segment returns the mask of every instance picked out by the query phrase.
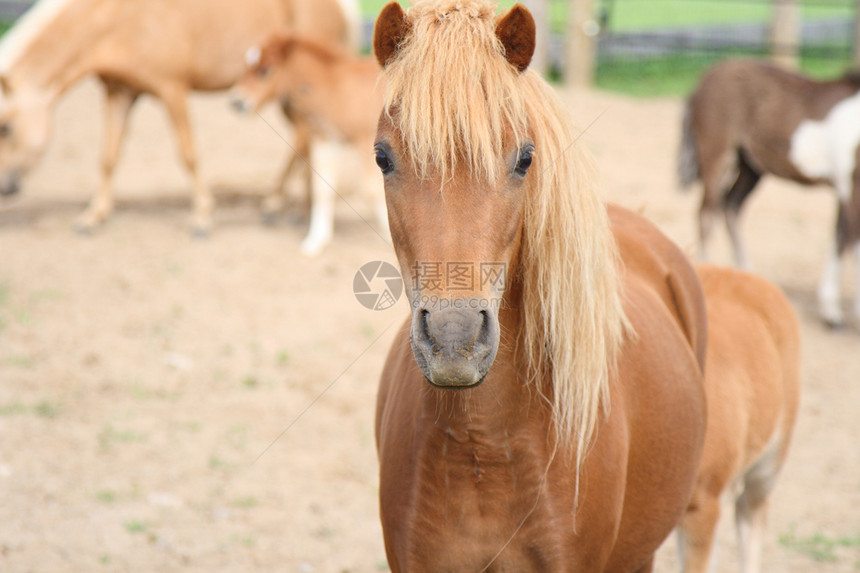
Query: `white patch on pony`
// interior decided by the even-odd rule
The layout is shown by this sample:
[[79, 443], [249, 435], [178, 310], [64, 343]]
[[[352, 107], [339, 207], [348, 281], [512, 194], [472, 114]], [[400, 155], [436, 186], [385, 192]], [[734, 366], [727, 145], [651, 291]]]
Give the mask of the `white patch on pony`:
[[13, 66], [39, 34], [72, 0], [40, 0], [21, 17], [4, 37], [0, 43], [0, 74], [8, 73]]
[[837, 247], [834, 243], [831, 254], [826, 264], [819, 283], [818, 292], [819, 312], [822, 318], [828, 323], [834, 325], [841, 325], [843, 322], [843, 315], [840, 302], [841, 263]]
[[810, 178], [826, 178], [833, 182], [839, 199], [844, 203], [850, 199], [852, 188], [852, 177], [855, 167], [855, 153], [860, 142], [860, 92], [841, 101], [831, 109], [823, 120], [803, 120], [792, 136], [789, 159], [801, 173]]
[[259, 64], [261, 56], [261, 49], [257, 46], [252, 46], [246, 51], [245, 58], [245, 62], [247, 67], [251, 68]]

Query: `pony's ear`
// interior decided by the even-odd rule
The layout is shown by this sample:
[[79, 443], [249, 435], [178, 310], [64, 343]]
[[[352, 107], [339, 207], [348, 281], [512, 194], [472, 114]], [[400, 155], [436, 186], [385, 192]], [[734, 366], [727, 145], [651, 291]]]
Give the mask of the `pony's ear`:
[[377, 18], [375, 25], [373, 43], [375, 56], [380, 65], [384, 68], [395, 56], [399, 45], [408, 33], [410, 26], [403, 9], [395, 0], [385, 6]]
[[8, 95], [11, 93], [11, 85], [7, 76], [3, 75], [0, 75], [0, 93]]
[[527, 68], [531, 61], [535, 48], [535, 41], [536, 29], [533, 17], [527, 8], [518, 3], [498, 22], [495, 32], [504, 47], [506, 59], [521, 72]]

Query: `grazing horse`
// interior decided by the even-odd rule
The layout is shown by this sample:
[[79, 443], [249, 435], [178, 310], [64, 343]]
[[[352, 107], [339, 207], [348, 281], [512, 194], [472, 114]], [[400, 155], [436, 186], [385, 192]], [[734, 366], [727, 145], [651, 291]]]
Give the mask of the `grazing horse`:
[[704, 573], [714, 571], [712, 547], [720, 514], [720, 498], [734, 485], [735, 515], [738, 533], [741, 566], [744, 573], [758, 573], [768, 499], [785, 459], [798, 409], [800, 389], [800, 334], [798, 321], [790, 303], [779, 289], [762, 278], [741, 271], [702, 265], [697, 269], [705, 295], [708, 318], [708, 341], [705, 382], [708, 401], [707, 427], [704, 451], [694, 494], [679, 528], [680, 551], [684, 573]]
[[[355, 56], [336, 45], [326, 44], [293, 34], [278, 34], [261, 46], [249, 49], [248, 69], [234, 87], [232, 105], [240, 111], [256, 111], [259, 107], [276, 98], [287, 105], [294, 121], [306, 126], [312, 142], [311, 165], [315, 173], [311, 180], [311, 214], [309, 231], [300, 248], [306, 255], [316, 255], [331, 239], [333, 228], [335, 189], [341, 190], [337, 178], [343, 171], [339, 152], [344, 148], [358, 159], [359, 173], [351, 175], [352, 183], [362, 187], [368, 197], [375, 198], [380, 235], [387, 236], [387, 216], [382, 190], [382, 182], [371, 152], [375, 138], [378, 117], [382, 106], [381, 91], [377, 86], [379, 67], [374, 58]], [[273, 205], [279, 201], [266, 201]]]
[[[848, 75], [836, 81], [817, 82], [768, 64], [751, 61], [729, 61], [715, 67], [706, 74], [687, 104], [679, 163], [680, 183], [684, 188], [700, 178], [704, 188], [700, 214], [700, 240], [703, 258], [707, 258], [707, 244], [716, 214], [723, 211], [733, 247], [736, 264], [748, 269], [749, 263], [738, 228], [738, 217], [744, 202], [764, 174], [768, 173], [806, 185], [827, 182], [835, 188], [839, 204], [834, 245], [819, 284], [818, 295], [820, 315], [831, 327], [844, 323], [841, 305], [841, 259], [847, 250], [853, 247], [858, 270], [860, 263], [860, 175], [857, 163], [860, 140], [860, 75]], [[859, 281], [853, 311], [860, 321], [860, 285]]]
[[407, 286], [412, 316], [400, 330], [385, 363], [377, 400], [376, 435], [380, 467], [380, 511], [387, 557], [392, 571], [501, 571], [650, 572], [656, 550], [682, 517], [693, 489], [705, 432], [705, 403], [702, 368], [705, 355], [706, 311], [697, 274], [678, 248], [643, 218], [623, 209], [602, 205], [596, 189], [594, 169], [553, 90], [528, 66], [534, 49], [534, 20], [520, 4], [497, 20], [495, 5], [485, 0], [418, 1], [406, 12], [394, 1], [384, 8], [376, 23], [374, 47], [386, 84], [375, 149], [384, 180], [393, 243]]
[[[20, 177], [32, 167], [45, 150], [49, 137], [51, 112], [59, 97], [80, 79], [95, 74], [104, 84], [106, 95], [106, 123], [100, 188], [77, 222], [78, 229], [89, 230], [104, 221], [113, 209], [112, 179], [131, 108], [140, 94], [149, 94], [164, 102], [177, 136], [183, 161], [193, 180], [193, 228], [202, 233], [210, 228], [213, 202], [210, 190], [200, 177], [186, 101], [190, 90], [221, 90], [230, 87], [244, 70], [243, 57], [248, 47], [261, 41], [279, 28], [293, 26], [309, 34], [332, 41], [346, 42], [350, 32], [339, 0], [245, 0], [241, 2], [222, 0], [43, 0], [35, 5], [10, 32], [0, 47], [0, 194], [12, 194], [18, 187]], [[346, 6], [354, 0], [342, 0]]]

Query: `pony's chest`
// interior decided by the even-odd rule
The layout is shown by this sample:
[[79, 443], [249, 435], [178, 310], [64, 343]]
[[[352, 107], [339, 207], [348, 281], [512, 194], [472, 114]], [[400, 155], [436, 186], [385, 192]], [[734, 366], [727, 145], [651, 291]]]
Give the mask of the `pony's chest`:
[[563, 571], [562, 549], [572, 529], [571, 513], [563, 510], [565, 495], [551, 496], [542, 480], [546, 464], [536, 460], [522, 460], [522, 453], [505, 445], [491, 449], [448, 441], [448, 443], [421, 460], [416, 477], [414, 495], [410, 501], [411, 513], [415, 517], [407, 538], [409, 571]]

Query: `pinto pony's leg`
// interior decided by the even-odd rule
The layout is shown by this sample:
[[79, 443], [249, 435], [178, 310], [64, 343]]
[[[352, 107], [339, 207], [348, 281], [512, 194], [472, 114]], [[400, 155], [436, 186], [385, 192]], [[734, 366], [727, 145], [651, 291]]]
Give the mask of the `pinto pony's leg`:
[[316, 141], [311, 150], [311, 162], [314, 172], [311, 183], [311, 213], [308, 233], [301, 245], [301, 252], [307, 256], [316, 256], [330, 241], [333, 233], [334, 203], [336, 193], [333, 185], [336, 185], [340, 155], [340, 147], [337, 143], [325, 141]]
[[730, 184], [734, 179], [728, 180], [737, 172], [734, 163], [734, 151], [726, 149], [722, 146], [716, 145], [713, 152], [707, 147], [703, 145], [700, 162], [702, 172], [703, 194], [699, 212], [700, 256], [701, 261], [709, 261], [709, 253], [708, 246], [717, 214], [723, 209], [726, 194]]
[[211, 192], [200, 176], [197, 167], [197, 158], [187, 106], [188, 89], [183, 88], [175, 88], [159, 94], [167, 109], [175, 129], [183, 161], [192, 179], [193, 200], [191, 224], [193, 232], [197, 235], [206, 235], [211, 228], [211, 220], [214, 202]]
[[105, 135], [102, 163], [102, 176], [99, 189], [92, 199], [87, 209], [78, 217], [75, 226], [79, 231], [89, 231], [106, 220], [113, 210], [114, 204], [112, 189], [112, 178], [120, 153], [126, 130], [129, 113], [139, 93], [120, 83], [109, 80], [102, 79], [106, 92], [106, 112]]
[[844, 319], [841, 302], [842, 256], [852, 243], [852, 225], [850, 213], [845, 203], [840, 200], [838, 209], [836, 229], [836, 237], [830, 253], [830, 257], [826, 263], [820, 280], [817, 293], [819, 306], [819, 313], [827, 325], [831, 327], [839, 327], [843, 325]]
[[738, 267], [745, 270], [750, 270], [751, 266], [746, 250], [739, 231], [739, 215], [744, 202], [754, 189], [761, 178], [761, 174], [755, 171], [743, 157], [743, 152], [738, 152], [738, 177], [723, 199], [723, 208], [727, 227], [733, 250], [735, 262]]

